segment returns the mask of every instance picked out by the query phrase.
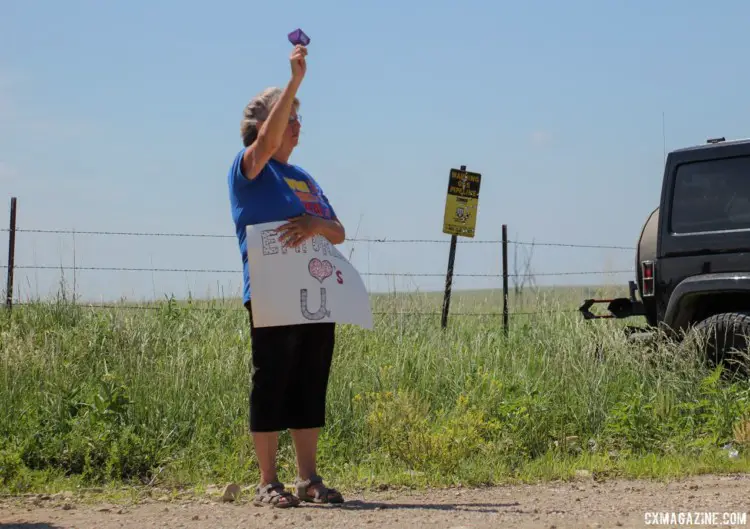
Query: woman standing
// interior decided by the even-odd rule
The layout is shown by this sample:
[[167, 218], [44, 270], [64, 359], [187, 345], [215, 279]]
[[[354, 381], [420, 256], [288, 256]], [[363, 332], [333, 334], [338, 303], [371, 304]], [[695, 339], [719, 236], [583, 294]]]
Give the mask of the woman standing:
[[[260, 469], [261, 479], [256, 491], [255, 503], [282, 507], [297, 506], [301, 500], [325, 503], [339, 503], [344, 500], [337, 490], [325, 487], [316, 467], [317, 445], [319, 433], [325, 422], [326, 393], [335, 341], [335, 324], [330, 322], [257, 328], [253, 326], [250, 277], [247, 253], [246, 226], [268, 222], [287, 221], [279, 229], [281, 243], [293, 248], [316, 235], [325, 236], [333, 245], [345, 241], [345, 231], [322, 189], [306, 171], [288, 161], [298, 142], [300, 129], [299, 102], [295, 96], [305, 75], [307, 48], [297, 44], [291, 55], [291, 78], [284, 89], [268, 88], [253, 98], [245, 107], [241, 130], [244, 148], [237, 153], [228, 175], [230, 203], [243, 264], [243, 302], [248, 311], [251, 331], [253, 373], [250, 396], [250, 428]], [[277, 476], [276, 459], [279, 432], [289, 428], [294, 443], [298, 475], [295, 482], [296, 496], [286, 491]]]

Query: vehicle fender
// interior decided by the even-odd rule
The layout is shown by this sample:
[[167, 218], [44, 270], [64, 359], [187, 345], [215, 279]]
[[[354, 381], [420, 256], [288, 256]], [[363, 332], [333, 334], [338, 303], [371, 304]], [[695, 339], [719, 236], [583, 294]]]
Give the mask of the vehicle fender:
[[690, 323], [689, 316], [692, 303], [707, 293], [746, 293], [750, 296], [750, 273], [738, 272], [728, 272], [726, 273], [712, 273], [688, 277], [679, 283], [672, 292], [663, 319], [663, 323], [673, 330], [685, 329]]

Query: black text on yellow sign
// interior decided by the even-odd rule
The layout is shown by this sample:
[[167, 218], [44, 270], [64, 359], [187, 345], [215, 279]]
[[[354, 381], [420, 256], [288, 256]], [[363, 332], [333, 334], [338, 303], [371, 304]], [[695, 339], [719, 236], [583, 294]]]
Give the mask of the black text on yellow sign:
[[469, 237], [474, 237], [475, 231], [481, 178], [481, 174], [451, 168], [447, 193], [443, 226], [443, 232], [447, 234]]

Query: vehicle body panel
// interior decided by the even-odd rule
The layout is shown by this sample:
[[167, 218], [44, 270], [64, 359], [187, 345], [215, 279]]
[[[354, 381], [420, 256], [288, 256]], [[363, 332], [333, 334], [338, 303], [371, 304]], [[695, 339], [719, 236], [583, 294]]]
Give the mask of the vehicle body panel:
[[[685, 322], [674, 311], [684, 304], [672, 297], [692, 293], [690, 289], [701, 288], [703, 293], [731, 289], [746, 292], [745, 288], [719, 274], [750, 272], [750, 140], [734, 142], [724, 142], [678, 150], [670, 153], [665, 164], [656, 247], [655, 278], [655, 294], [657, 319], [671, 326], [677, 322], [681, 328]], [[701, 225], [710, 226], [710, 229], [701, 229]], [[727, 208], [732, 205], [731, 213]]]
[[[721, 139], [670, 152], [665, 161], [659, 205], [649, 215], [642, 227], [636, 250], [634, 276], [635, 282], [631, 287], [631, 297], [614, 300], [587, 300], [580, 310], [587, 319], [597, 317], [587, 309], [594, 303], [607, 302], [619, 313], [605, 317], [627, 317], [643, 314], [651, 327], [663, 325], [682, 329], [716, 313], [734, 311], [750, 311], [750, 139], [727, 142]], [[643, 296], [643, 264], [644, 260], [652, 262], [655, 280], [653, 296]], [[641, 301], [635, 299], [633, 292], [637, 286]]]

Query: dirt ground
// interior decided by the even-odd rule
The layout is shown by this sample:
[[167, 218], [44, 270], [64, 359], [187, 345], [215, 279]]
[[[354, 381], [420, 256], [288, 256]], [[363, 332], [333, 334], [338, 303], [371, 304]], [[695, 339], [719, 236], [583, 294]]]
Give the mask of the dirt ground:
[[[668, 483], [618, 480], [598, 482], [584, 475], [574, 482], [472, 489], [467, 488], [412, 492], [389, 491], [348, 494], [344, 505], [336, 506], [303, 505], [294, 509], [278, 509], [253, 506], [249, 489], [244, 490], [235, 501], [222, 501], [222, 490], [217, 489], [205, 496], [170, 500], [164, 497], [131, 503], [86, 504], [67, 493], [49, 496], [7, 497], [0, 499], [0, 529], [79, 529], [142, 528], [161, 527], [194, 529], [261, 528], [269, 527], [350, 529], [359, 527], [376, 529], [397, 528], [471, 529], [505, 527], [521, 529], [534, 528], [553, 529], [598, 527], [605, 528], [678, 527], [686, 525], [705, 527], [750, 527], [750, 475], [738, 476], [701, 476]], [[653, 518], [652, 514], [693, 517], [669, 520]], [[737, 513], [743, 513], [745, 520], [737, 519]], [[704, 519], [708, 512], [714, 520]]]

